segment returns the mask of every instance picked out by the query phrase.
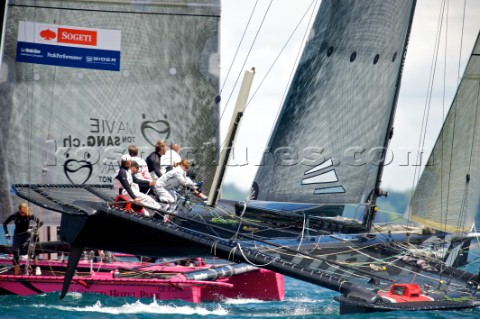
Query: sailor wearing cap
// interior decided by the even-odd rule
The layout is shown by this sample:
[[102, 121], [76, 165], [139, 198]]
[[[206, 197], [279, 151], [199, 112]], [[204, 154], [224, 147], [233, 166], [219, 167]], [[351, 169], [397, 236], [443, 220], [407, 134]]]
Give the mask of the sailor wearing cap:
[[[116, 195], [120, 195], [124, 196], [128, 200], [133, 200], [137, 204], [141, 204], [146, 205], [152, 207], [156, 209], [160, 209], [160, 206], [154, 199], [147, 195], [140, 192], [138, 184], [134, 183], [130, 168], [132, 164], [131, 156], [127, 154], [123, 155], [122, 154], [120, 167], [115, 174], [113, 181], [113, 186]], [[135, 164], [137, 167], [138, 165], [136, 162]]]
[[121, 161], [119, 169], [116, 171], [115, 176], [113, 180], [113, 187], [115, 191], [116, 195], [122, 195], [126, 197], [130, 200], [135, 200], [136, 204], [140, 204], [140, 199], [136, 197], [131, 187], [131, 185], [133, 182], [132, 176], [129, 170], [131, 165], [131, 159], [130, 155], [126, 154], [121, 156]]

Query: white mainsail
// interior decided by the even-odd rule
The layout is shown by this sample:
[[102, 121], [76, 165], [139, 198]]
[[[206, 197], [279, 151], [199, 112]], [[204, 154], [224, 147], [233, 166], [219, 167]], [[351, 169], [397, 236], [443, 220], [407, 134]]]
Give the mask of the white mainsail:
[[[99, 184], [110, 185], [121, 154], [125, 154], [129, 144], [137, 144], [144, 159], [154, 149], [154, 145], [159, 139], [181, 144], [184, 158], [195, 159], [197, 174], [209, 186], [214, 173], [218, 142], [218, 108], [215, 99], [219, 91], [219, 46], [220, 0], [177, 1], [171, 4], [161, 1], [39, 1], [15, 0], [9, 2], [2, 71], [4, 75], [0, 84], [0, 100], [2, 128], [0, 140], [1, 167], [0, 178], [5, 185], [21, 183], [76, 184]], [[8, 188], [4, 187], [0, 197], [2, 212], [11, 212], [14, 206], [8, 193]]]

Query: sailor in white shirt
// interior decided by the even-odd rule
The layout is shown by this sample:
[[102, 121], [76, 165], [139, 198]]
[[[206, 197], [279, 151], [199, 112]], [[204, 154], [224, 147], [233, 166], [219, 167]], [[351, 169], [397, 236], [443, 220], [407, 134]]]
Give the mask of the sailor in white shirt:
[[182, 160], [180, 155], [179, 154], [180, 150], [180, 146], [177, 144], [172, 144], [171, 146], [161, 158], [161, 166], [160, 170], [163, 176], [166, 172], [172, 169]]
[[[153, 180], [151, 175], [148, 170], [148, 166], [145, 160], [138, 156], [139, 148], [135, 145], [129, 145], [128, 148], [128, 152], [131, 157], [131, 160], [137, 163], [138, 165], [138, 169], [137, 173], [131, 173], [137, 178], [135, 179], [143, 181], [147, 181], [149, 182]], [[143, 193], [148, 193], [149, 189], [151, 188], [147, 185], [143, 183], [139, 183], [140, 191]]]
[[[164, 209], [168, 212], [173, 212], [175, 209], [175, 205], [177, 198], [175, 191], [178, 187], [182, 186], [186, 188], [190, 188], [193, 194], [201, 199], [206, 200], [207, 198], [206, 196], [196, 190], [196, 183], [186, 176], [186, 172], [190, 166], [190, 162], [187, 160], [183, 160], [178, 163], [176, 167], [162, 175], [156, 182], [155, 187], [156, 194], [158, 199], [161, 203]], [[167, 215], [165, 221], [168, 222], [170, 215]]]

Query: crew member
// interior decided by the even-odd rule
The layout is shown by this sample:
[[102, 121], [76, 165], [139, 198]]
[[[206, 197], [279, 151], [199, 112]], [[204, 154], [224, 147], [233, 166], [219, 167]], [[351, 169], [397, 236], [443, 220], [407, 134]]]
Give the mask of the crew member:
[[145, 160], [138, 156], [139, 148], [135, 145], [128, 145], [128, 152], [131, 157], [132, 162], [138, 163], [138, 170], [134, 173], [132, 169], [132, 174], [136, 183], [139, 184], [140, 190], [143, 193], [147, 193], [150, 189], [147, 183], [138, 183], [137, 181], [143, 180], [148, 182], [152, 181], [152, 177], [148, 170], [148, 166]]
[[[128, 200], [133, 200], [137, 204], [141, 204], [145, 205], [150, 206], [156, 209], [160, 209], [160, 205], [152, 198], [146, 194], [141, 193], [138, 184], [134, 183], [132, 175], [130, 171], [130, 167], [132, 163], [130, 155], [126, 154], [121, 157], [121, 164], [119, 170], [115, 174], [113, 181], [113, 187], [117, 195], [122, 195]], [[154, 181], [147, 182], [152, 186], [156, 184]], [[138, 167], [137, 162], [134, 166]], [[148, 211], [145, 215], [149, 216]]]
[[154, 180], [162, 175], [161, 172], [161, 157], [166, 154], [167, 147], [166, 143], [163, 141], [158, 141], [155, 146], [155, 151], [148, 155], [148, 156], [145, 161], [146, 161], [148, 168], [148, 170]]
[[165, 216], [164, 222], [168, 222], [169, 221], [174, 210], [177, 197], [174, 190], [181, 186], [191, 189], [193, 194], [203, 200], [207, 200], [207, 196], [201, 193], [196, 190], [196, 183], [186, 176], [186, 172], [190, 166], [190, 162], [184, 159], [173, 169], [167, 172], [156, 181], [155, 188], [158, 200], [162, 205], [164, 210], [169, 214]]
[[[28, 247], [31, 239], [35, 234], [36, 230], [30, 229], [30, 221], [35, 221], [37, 230], [43, 224], [35, 215], [31, 213], [26, 202], [19, 205], [18, 211], [8, 217], [3, 224], [5, 235], [8, 241], [10, 238], [7, 225], [12, 221], [15, 223], [15, 227], [12, 248], [14, 267], [14, 273], [18, 276], [20, 273], [19, 256], [28, 253]], [[35, 253], [33, 253], [33, 259], [35, 266], [37, 263]]]

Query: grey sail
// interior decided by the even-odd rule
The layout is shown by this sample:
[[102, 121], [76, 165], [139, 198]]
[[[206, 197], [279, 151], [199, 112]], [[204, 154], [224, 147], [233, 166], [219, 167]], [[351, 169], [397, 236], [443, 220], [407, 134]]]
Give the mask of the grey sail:
[[[219, 91], [219, 37], [220, 5], [218, 0], [178, 1], [171, 3], [159, 1], [44, 1], [13, 0], [9, 2], [2, 71], [0, 100], [2, 128], [0, 147], [2, 163], [1, 179], [4, 186], [15, 183], [96, 184], [111, 185], [113, 174], [118, 167], [120, 154], [126, 154], [128, 145], [138, 145], [143, 159], [154, 150], [154, 144], [159, 140], [167, 140], [182, 145], [182, 155], [197, 162], [197, 175], [209, 185], [214, 173], [218, 132], [218, 108], [215, 99]], [[6, 214], [12, 211], [15, 204], [7, 190], [2, 190], [0, 202], [2, 212]]]
[[330, 204], [366, 203], [369, 195], [375, 192], [384, 149], [387, 145], [394, 114], [408, 36], [413, 15], [415, 1], [336, 1], [323, 0], [303, 54], [254, 181], [254, 190], [258, 192], [256, 199], [266, 201], [299, 202]]
[[466, 232], [471, 231], [478, 210], [480, 189], [480, 126], [480, 36], [478, 36], [471, 55], [443, 126], [405, 213], [405, 217], [438, 230], [450, 232]]

